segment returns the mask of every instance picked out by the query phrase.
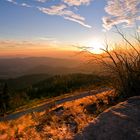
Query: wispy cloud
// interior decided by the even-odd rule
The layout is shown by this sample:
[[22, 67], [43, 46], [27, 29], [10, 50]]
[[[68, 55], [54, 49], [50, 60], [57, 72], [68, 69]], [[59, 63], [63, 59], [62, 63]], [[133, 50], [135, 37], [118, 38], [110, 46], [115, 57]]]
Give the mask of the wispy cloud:
[[[63, 2], [69, 5], [70, 6], [78, 6], [83, 5], [87, 5], [93, 0], [60, 0]], [[44, 3], [50, 1], [48, 0], [37, 0], [35, 1]]]
[[18, 3], [14, 0], [5, 0], [13, 4], [17, 4]]
[[64, 17], [65, 19], [76, 22], [84, 26], [84, 27], [91, 28], [93, 27], [89, 25], [84, 23], [84, 22], [70, 17]]
[[[85, 23], [85, 18], [82, 16], [78, 14], [77, 14], [71, 10], [69, 10], [71, 6], [78, 6], [83, 5], [87, 5], [93, 0], [61, 0], [61, 3], [57, 5], [53, 5], [47, 8], [45, 7], [36, 7], [38, 10], [46, 14], [51, 15], [55, 15], [62, 16], [64, 19], [72, 21], [77, 23], [85, 27], [90, 28], [91, 28], [91, 26]], [[32, 6], [26, 3], [17, 3], [16, 0], [5, 0], [14, 4], [16, 4], [20, 6], [31, 8], [31, 7], [35, 7], [36, 6]], [[48, 0], [34, 0], [42, 3], [49, 2], [49, 0]]]
[[35, 1], [44, 3], [48, 1], [49, 0], [37, 0]]
[[25, 46], [34, 46], [34, 43], [30, 41], [22, 41], [8, 40], [0, 40], [0, 48], [5, 48], [6, 50], [7, 46], [9, 48], [16, 48], [14, 47], [19, 48]]
[[19, 6], [31, 8], [32, 6], [26, 3], [17, 3], [16, 0], [6, 0], [6, 1], [16, 5], [20, 5]]
[[93, 0], [62, 0], [70, 6], [78, 6], [83, 5], [87, 5]]
[[67, 6], [63, 4], [60, 5], [52, 6], [49, 8], [39, 7], [38, 9], [42, 12], [46, 14], [53, 15], [62, 15], [62, 14], [64, 10]]
[[22, 3], [21, 6], [29, 8], [31, 7], [33, 6], [31, 6], [26, 3]]
[[107, 29], [111, 29], [112, 27], [113, 26], [119, 24], [123, 24], [123, 28], [124, 27], [132, 26], [135, 22], [136, 20], [140, 20], [138, 17], [139, 17], [140, 11], [140, 0], [108, 0], [107, 5], [105, 8], [105, 10], [108, 15], [109, 16], [103, 17], [102, 21], [103, 19], [103, 27]]
[[61, 4], [59, 5], [52, 6], [49, 8], [39, 7], [38, 9], [42, 12], [46, 14], [53, 15], [57, 15], [61, 16], [65, 19], [76, 22], [88, 28], [92, 28], [90, 27], [92, 26], [85, 24], [85, 18], [81, 16], [78, 14], [76, 14], [72, 11], [68, 10], [66, 5], [65, 4]]
[[140, 34], [140, 25], [137, 30], [137, 32], [139, 32]]
[[38, 40], [49, 41], [56, 41], [56, 38], [50, 37], [39, 37]]

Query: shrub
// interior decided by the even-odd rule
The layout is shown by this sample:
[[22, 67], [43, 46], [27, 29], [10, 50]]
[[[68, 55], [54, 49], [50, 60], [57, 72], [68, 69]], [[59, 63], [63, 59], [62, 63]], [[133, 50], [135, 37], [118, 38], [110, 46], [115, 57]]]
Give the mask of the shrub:
[[132, 96], [140, 95], [140, 48], [139, 50], [140, 44], [140, 35], [137, 31], [134, 38], [136, 40], [134, 41], [129, 41], [125, 35], [116, 27], [117, 33], [121, 36], [125, 43], [121, 44], [115, 44], [115, 47], [110, 49], [108, 43], [106, 43], [106, 45], [105, 49], [101, 49], [105, 52], [102, 54], [101, 55], [99, 59], [98, 57], [98, 62], [100, 61], [105, 67], [108, 73], [112, 79], [112, 85], [114, 89], [115, 89], [119, 96], [120, 97], [124, 98]]

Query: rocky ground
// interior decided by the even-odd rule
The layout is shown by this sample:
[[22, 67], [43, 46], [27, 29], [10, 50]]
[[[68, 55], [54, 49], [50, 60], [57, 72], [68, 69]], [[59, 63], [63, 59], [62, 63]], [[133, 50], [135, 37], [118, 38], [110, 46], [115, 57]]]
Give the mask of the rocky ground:
[[105, 91], [107, 92], [102, 92], [96, 95], [92, 94], [91, 95], [70, 101], [65, 102], [55, 106], [54, 108], [46, 109], [45, 111], [41, 112], [34, 112], [24, 115], [21, 117], [17, 119], [13, 120], [0, 122], [0, 140], [21, 140], [19, 139], [26, 140], [72, 140], [76, 134], [80, 133], [89, 123], [93, 121], [96, 116], [109, 107], [112, 103], [114, 96], [114, 92], [112, 91]]
[[95, 119], [86, 127], [85, 127], [83, 131], [75, 136], [74, 140], [140, 140], [140, 96], [136, 97], [132, 97], [127, 100], [127, 101], [119, 103], [119, 104], [108, 109], [102, 113]]
[[25, 115], [17, 119], [8, 121], [0, 122], [0, 140], [59, 140], [140, 140], [140, 97], [132, 97], [125, 101], [118, 104], [116, 98], [114, 91], [108, 91], [93, 95], [92, 95], [70, 101], [65, 102], [55, 106], [55, 107], [46, 110], [42, 112], [33, 112]]

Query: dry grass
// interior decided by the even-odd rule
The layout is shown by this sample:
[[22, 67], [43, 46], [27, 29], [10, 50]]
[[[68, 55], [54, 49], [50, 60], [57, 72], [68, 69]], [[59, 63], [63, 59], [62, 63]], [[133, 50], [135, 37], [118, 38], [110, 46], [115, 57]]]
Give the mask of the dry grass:
[[[109, 103], [107, 97], [110, 96], [114, 96], [114, 92], [104, 92], [95, 96], [90, 96], [86, 97], [73, 101], [71, 101], [64, 103], [49, 110], [43, 111], [45, 112], [35, 113], [36, 112], [23, 116], [18, 119], [6, 122], [1, 122], [0, 125], [0, 140], [21, 140], [19, 139], [28, 140], [71, 140], [75, 134], [81, 132], [85, 126], [86, 126], [95, 118], [101, 108], [103, 110], [102, 111], [107, 108]], [[103, 106], [98, 108], [96, 112], [94, 114], [90, 114], [85, 111], [86, 106], [97, 102], [99, 99], [103, 99], [104, 104]], [[55, 109], [59, 109], [60, 110], [55, 110]]]

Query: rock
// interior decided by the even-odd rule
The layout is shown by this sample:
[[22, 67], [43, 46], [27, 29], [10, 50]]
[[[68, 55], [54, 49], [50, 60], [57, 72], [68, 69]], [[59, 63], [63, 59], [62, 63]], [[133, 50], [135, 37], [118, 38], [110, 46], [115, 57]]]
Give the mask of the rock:
[[138, 97], [139, 96], [136, 96], [129, 98], [127, 102], [133, 104], [134, 102], [134, 105], [140, 105], [140, 96]]
[[64, 109], [64, 107], [62, 106], [59, 107], [53, 110], [55, 112], [63, 111]]
[[85, 128], [81, 134], [77, 134], [74, 139], [75, 140], [140, 140], [140, 96], [136, 97], [133, 97], [124, 102], [122, 102], [106, 110], [102, 113], [91, 123]]
[[79, 106], [84, 106], [84, 103], [80, 103]]
[[108, 96], [107, 97], [108, 105], [113, 105], [115, 102], [113, 98], [114, 97]]
[[37, 132], [41, 132], [43, 130], [44, 126], [45, 125], [41, 123], [41, 124], [36, 125], [35, 128]]
[[96, 112], [97, 108], [96, 103], [91, 104], [87, 105], [84, 109], [86, 113], [93, 114]]
[[70, 130], [75, 133], [78, 131], [78, 125], [74, 118], [75, 117], [71, 114], [67, 115], [64, 117], [65, 124], [69, 126]]
[[103, 100], [101, 99], [97, 99], [98, 108], [99, 107], [101, 107], [105, 104]]
[[65, 107], [61, 106], [57, 108], [52, 111], [53, 112], [58, 116], [62, 115], [64, 110], [64, 108]]

